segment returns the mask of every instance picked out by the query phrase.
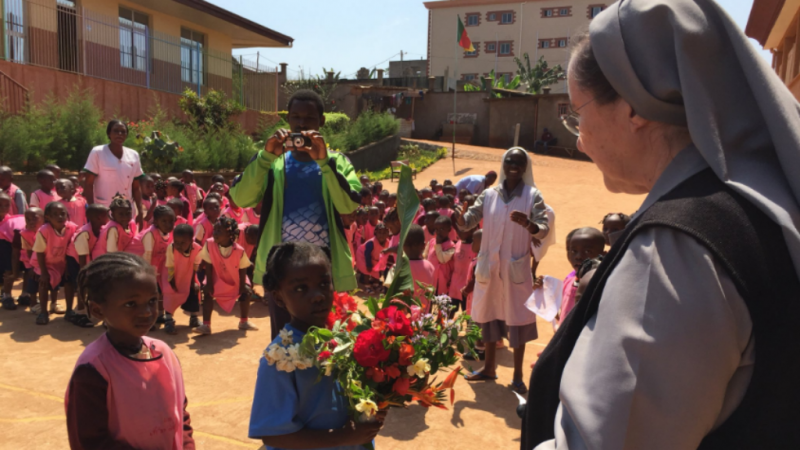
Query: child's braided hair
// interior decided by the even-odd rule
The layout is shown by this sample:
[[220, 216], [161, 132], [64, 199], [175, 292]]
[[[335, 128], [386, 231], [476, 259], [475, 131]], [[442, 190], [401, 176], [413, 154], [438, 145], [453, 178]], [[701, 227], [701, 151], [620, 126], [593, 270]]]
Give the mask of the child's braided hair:
[[79, 294], [85, 298], [87, 302], [100, 304], [105, 303], [108, 293], [118, 288], [117, 281], [126, 281], [138, 274], [145, 273], [155, 276], [155, 269], [140, 256], [125, 252], [105, 253], [94, 260], [79, 272], [77, 282]]
[[185, 188], [185, 184], [179, 180], [173, 180], [169, 181], [168, 185], [177, 189], [178, 189], [179, 193], [183, 193]]
[[118, 193], [113, 197], [108, 209], [112, 211], [115, 209], [118, 208], [132, 208], [132, 205], [129, 199], [128, 199], [123, 195]]
[[606, 220], [613, 216], [619, 216], [623, 223], [627, 225], [630, 222], [631, 218], [629, 215], [622, 213], [609, 213], [601, 220], [600, 224], [605, 224]]
[[153, 218], [154, 222], [155, 221], [159, 220], [161, 216], [172, 214], [174, 215], [174, 210], [168, 206], [164, 205], [157, 205], [154, 211]]
[[231, 240], [235, 242], [239, 235], [238, 223], [235, 219], [225, 216], [223, 216], [218, 219], [218, 223], [227, 231], [231, 234]]
[[193, 238], [194, 234], [194, 230], [190, 225], [186, 224], [180, 224], [175, 227], [173, 231], [173, 237], [181, 236]]
[[155, 183], [155, 189], [158, 190], [166, 190], [167, 186], [167, 182], [166, 182], [162, 179], [158, 179]]
[[271, 247], [267, 260], [267, 264], [265, 274], [263, 280], [264, 286], [267, 291], [276, 291], [279, 289], [281, 280], [285, 279], [285, 269], [291, 265], [297, 265], [305, 263], [315, 257], [323, 257], [326, 262], [330, 263], [331, 257], [331, 253], [328, 246], [323, 247], [304, 242], [285, 242]]

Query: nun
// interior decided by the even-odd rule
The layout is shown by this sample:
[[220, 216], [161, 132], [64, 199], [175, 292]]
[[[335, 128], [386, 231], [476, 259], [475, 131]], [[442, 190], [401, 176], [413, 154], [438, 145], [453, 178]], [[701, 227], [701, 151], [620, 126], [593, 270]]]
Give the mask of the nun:
[[483, 218], [483, 237], [476, 264], [471, 318], [480, 325], [485, 346], [485, 367], [466, 376], [468, 381], [496, 380], [496, 346], [502, 339], [507, 338], [514, 354], [514, 372], [511, 388], [524, 395], [527, 391], [522, 375], [525, 344], [537, 338], [536, 315], [525, 307], [525, 303], [533, 291], [533, 279], [531, 271], [531, 239], [545, 240], [549, 232], [547, 212], [543, 197], [534, 184], [531, 159], [528, 153], [523, 148], [515, 147], [505, 152], [498, 185], [486, 189], [476, 200], [475, 204], [461, 216], [460, 208], [454, 216], [459, 228], [468, 230], [477, 227]]
[[544, 351], [534, 368], [522, 429], [521, 450], [631, 449], [664, 450], [715, 449], [800, 449], [800, 325], [800, 283], [797, 278], [800, 267], [800, 106], [726, 13], [712, 0], [621, 0], [592, 20], [588, 34], [578, 39], [569, 62], [568, 83], [572, 111], [563, 121], [578, 137], [578, 147], [598, 165], [608, 191], [649, 195], [597, 270], [583, 296]]

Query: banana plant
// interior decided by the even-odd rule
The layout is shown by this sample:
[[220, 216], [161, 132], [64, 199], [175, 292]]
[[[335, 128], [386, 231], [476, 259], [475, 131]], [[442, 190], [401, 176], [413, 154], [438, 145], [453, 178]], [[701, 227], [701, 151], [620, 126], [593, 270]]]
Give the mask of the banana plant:
[[151, 136], [145, 137], [137, 136], [137, 140], [140, 140], [140, 148], [142, 148], [141, 157], [146, 167], [158, 172], [169, 171], [172, 167], [175, 160], [184, 150], [182, 146], [178, 143], [170, 140], [171, 139], [160, 131], [156, 130], [151, 133]]
[[551, 85], [555, 84], [559, 81], [565, 79], [565, 73], [561, 65], [556, 65], [550, 68], [542, 55], [532, 68], [529, 55], [526, 52], [523, 56], [525, 63], [515, 56], [514, 60], [518, 67], [517, 73], [521, 80], [521, 84], [528, 93], [539, 94], [542, 88]]
[[[494, 81], [492, 86], [496, 89], [515, 90], [521, 85], [521, 77], [518, 75], [506, 82], [505, 77], [497, 77], [494, 70], [490, 70], [489, 77], [479, 76], [479, 85], [471, 83], [464, 85], [464, 91], [469, 92], [484, 91], [488, 91], [489, 84], [490, 77]], [[502, 94], [498, 92], [493, 92], [493, 98], [501, 98]]]

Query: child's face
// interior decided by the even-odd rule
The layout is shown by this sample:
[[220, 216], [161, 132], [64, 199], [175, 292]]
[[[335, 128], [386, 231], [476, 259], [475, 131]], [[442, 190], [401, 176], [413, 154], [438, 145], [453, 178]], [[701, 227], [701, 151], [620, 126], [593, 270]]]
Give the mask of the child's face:
[[57, 195], [63, 199], [66, 200], [72, 199], [75, 194], [75, 188], [70, 180], [66, 179], [60, 179], [55, 182], [55, 187]]
[[156, 220], [154, 222], [155, 225], [162, 234], [166, 234], [172, 232], [174, 228], [176, 220], [176, 216], [173, 214], [165, 214], [161, 216]]
[[435, 229], [435, 222], [438, 217], [439, 216], [431, 215], [427, 215], [425, 221], [425, 226], [427, 229], [429, 233], [433, 233]]
[[358, 226], [363, 226], [367, 223], [368, 217], [368, 215], [364, 213], [361, 213], [357, 214], [356, 219]]
[[433, 191], [431, 190], [426, 190], [428, 189], [421, 191], [421, 197], [423, 200], [428, 198], [432, 198], [433, 196]]
[[182, 215], [183, 205], [181, 204], [177, 204], [171, 201], [167, 203], [167, 206], [171, 208], [176, 218]]
[[37, 181], [38, 181], [42, 190], [46, 192], [50, 192], [54, 187], [55, 180], [55, 176], [51, 174], [47, 175], [41, 175], [37, 177]]
[[51, 208], [49, 214], [46, 215], [48, 221], [54, 229], [62, 230], [68, 220], [68, 213], [66, 209], [62, 204], [58, 203], [56, 206]]
[[389, 198], [389, 194], [388, 193], [384, 193], [382, 192], [379, 196], [379, 200], [385, 203], [387, 203]]
[[583, 262], [587, 259], [595, 258], [603, 253], [604, 249], [603, 243], [596, 238], [586, 234], [578, 233], [573, 235], [568, 244], [568, 259], [575, 270], [578, 270]]
[[420, 260], [424, 251], [426, 244], [424, 241], [414, 244], [410, 244], [407, 242], [404, 243], [403, 251], [404, 251], [409, 260]]
[[438, 181], [436, 179], [432, 179], [434, 180], [431, 180], [429, 186], [430, 184], [431, 189], [438, 185]]
[[364, 187], [368, 187], [369, 185], [369, 177], [367, 176], [361, 176], [360, 178], [360, 182], [363, 188]]
[[287, 121], [293, 133], [298, 133], [304, 131], [319, 130], [324, 124], [324, 116], [321, 115], [315, 103], [310, 101], [293, 101], [287, 117]]
[[26, 230], [31, 231], [35, 231], [39, 229], [43, 225], [44, 221], [43, 211], [36, 209], [38, 210], [30, 210], [26, 211], [25, 216], [26, 226]]
[[393, 208], [396, 206], [396, 202], [397, 198], [396, 195], [390, 195], [386, 204], [388, 208]]
[[168, 185], [166, 190], [167, 194], [167, 196], [174, 197], [179, 197], [181, 193], [179, 189], [177, 187], [170, 185]]
[[436, 203], [425, 203], [423, 206], [424, 211], [427, 213], [427, 212], [432, 211], [436, 209]]
[[193, 174], [192, 172], [186, 171], [182, 173], [181, 181], [185, 183], [191, 183], [194, 181]]
[[11, 202], [9, 198], [0, 198], [0, 217], [4, 217], [9, 214], [11, 207]]
[[476, 233], [478, 234], [473, 234], [472, 249], [475, 254], [479, 254], [481, 245], [482, 239], [482, 233]]
[[105, 225], [109, 222], [109, 218], [108, 211], [101, 211], [103, 212], [98, 212], [91, 215], [87, 217], [92, 226], [94, 232], [98, 232]]
[[153, 180], [152, 179], [148, 179], [141, 183], [141, 187], [142, 195], [148, 199], [149, 199], [153, 196], [155, 189], [155, 184]]
[[192, 246], [193, 240], [192, 236], [188, 235], [175, 235], [173, 239], [175, 249], [182, 253], [188, 253]]
[[144, 272], [140, 272], [124, 281], [124, 287], [122, 281], [117, 282], [119, 289], [110, 289], [104, 304], [90, 303], [90, 310], [93, 317], [104, 321], [109, 329], [110, 334], [117, 334], [130, 337], [141, 337], [146, 335], [155, 322], [158, 308], [158, 293], [155, 275]]
[[111, 215], [114, 221], [119, 224], [124, 226], [128, 225], [132, 218], [132, 211], [130, 207], [117, 207], [111, 210]]
[[165, 187], [157, 187], [155, 191], [158, 198], [161, 200], [165, 199], [167, 196], [167, 188]]
[[361, 201], [361, 205], [364, 206], [372, 206], [372, 195], [365, 195], [367, 196], [362, 196]]
[[433, 191], [438, 194], [441, 194], [443, 190], [443, 186], [438, 184], [437, 185], [433, 187]]
[[446, 224], [437, 224], [439, 225], [435, 225], [437, 237], [444, 239], [450, 238], [449, 237], [449, 236], [452, 230], [452, 225]]
[[68, 179], [72, 182], [73, 186], [76, 190], [76, 192], [79, 186], [80, 188], [80, 181], [77, 176], [71, 176], [66, 179]]
[[452, 181], [449, 179], [445, 179], [443, 183], [444, 186], [449, 186], [453, 185]]
[[353, 213], [347, 214], [342, 214], [341, 217], [344, 227], [349, 227], [355, 221], [356, 217], [356, 215], [354, 211]]
[[371, 209], [369, 212], [369, 220], [372, 225], [377, 225], [377, 224], [379, 220], [379, 213], [378, 209]]
[[0, 189], [7, 189], [12, 183], [13, 177], [11, 172], [6, 172], [4, 173], [0, 173]]
[[204, 204], [204, 212], [206, 216], [210, 221], [215, 222], [218, 218], [221, 211], [221, 207], [219, 202], [215, 199], [211, 200], [207, 200]]
[[259, 241], [259, 235], [258, 228], [252, 228], [248, 227], [245, 232], [245, 240], [248, 245], [257, 245]]
[[620, 231], [624, 229], [626, 225], [622, 219], [619, 215], [612, 215], [607, 218], [603, 223], [603, 227], [602, 231], [606, 242], [606, 245], [610, 245], [610, 235], [616, 232]]
[[464, 203], [468, 193], [466, 190], [462, 190], [462, 191], [458, 193], [458, 196], [459, 202]]
[[225, 188], [222, 183], [216, 183], [212, 186], [211, 190], [217, 193], [221, 196], [223, 196], [225, 191]]
[[383, 244], [388, 240], [389, 236], [389, 231], [387, 228], [383, 227], [382, 228], [378, 228], [375, 232], [375, 236], [379, 243]]
[[323, 328], [330, 313], [333, 301], [333, 287], [330, 263], [318, 256], [303, 264], [291, 264], [286, 268], [284, 278], [281, 282], [279, 289], [272, 292], [277, 304], [287, 309], [292, 317], [292, 324], [302, 328], [313, 326]]
[[227, 247], [233, 244], [233, 238], [229, 230], [224, 226], [218, 222], [214, 224], [214, 225], [212, 234], [215, 242], [222, 247]]
[[398, 217], [397, 219], [385, 221], [385, 224], [392, 236], [393, 235], [397, 235], [400, 233], [401, 229], [401, 223]]

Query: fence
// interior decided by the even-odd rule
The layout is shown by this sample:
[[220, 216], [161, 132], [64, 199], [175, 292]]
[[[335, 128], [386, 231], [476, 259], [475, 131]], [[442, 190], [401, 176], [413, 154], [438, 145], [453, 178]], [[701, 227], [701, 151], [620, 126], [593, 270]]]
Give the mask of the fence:
[[21, 85], [9, 77], [4, 73], [0, 71], [0, 116], [7, 114], [19, 114], [25, 109], [28, 99], [28, 91]]
[[190, 89], [202, 95], [210, 89], [221, 91], [237, 99], [246, 107], [266, 111], [276, 111], [278, 73], [257, 67], [248, 68], [249, 61], [235, 61], [232, 55], [210, 49], [205, 36], [182, 28], [181, 36], [173, 36], [150, 29], [148, 18], [137, 12], [121, 7], [119, 17], [112, 17], [79, 7], [71, 0], [59, 0], [45, 5], [42, 0], [3, 0], [2, 43], [0, 58], [16, 63], [35, 65], [177, 94]]

